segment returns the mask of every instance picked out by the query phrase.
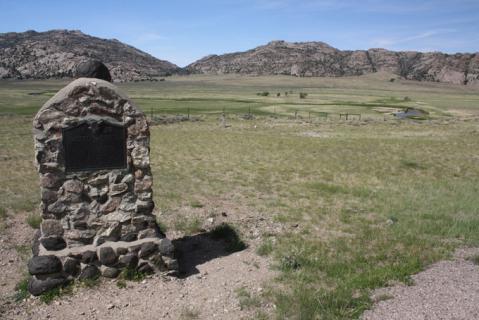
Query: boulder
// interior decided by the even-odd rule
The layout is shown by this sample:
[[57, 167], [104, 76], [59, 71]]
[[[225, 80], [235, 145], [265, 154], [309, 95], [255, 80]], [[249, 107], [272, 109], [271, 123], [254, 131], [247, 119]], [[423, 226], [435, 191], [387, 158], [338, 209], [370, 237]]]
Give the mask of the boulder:
[[28, 290], [32, 295], [37, 296], [38, 296], [48, 291], [57, 287], [62, 286], [68, 283], [68, 280], [64, 277], [58, 276], [60, 277], [51, 277], [44, 279], [38, 279], [38, 278], [34, 276], [29, 280], [28, 285]]
[[53, 255], [46, 255], [44, 256], [35, 256], [30, 259], [28, 263], [28, 270], [30, 274], [35, 275], [41, 275], [57, 273], [62, 270], [62, 264], [59, 258]]
[[157, 244], [156, 244], [153, 242], [147, 242], [142, 244], [139, 253], [139, 257], [141, 258], [145, 258], [156, 252], [157, 252], [158, 248]]
[[59, 236], [51, 236], [49, 237], [44, 237], [40, 239], [40, 242], [45, 249], [50, 250], [56, 251], [64, 249], [67, 245], [63, 237]]
[[123, 267], [130, 268], [132, 269], [137, 267], [139, 259], [135, 253], [128, 253], [128, 254], [120, 256], [119, 259], [119, 265]]
[[81, 272], [79, 277], [78, 278], [79, 280], [96, 279], [100, 276], [100, 272], [98, 268], [96, 266], [92, 265], [87, 265]]
[[115, 264], [117, 261], [117, 256], [114, 249], [111, 247], [103, 247], [99, 249], [99, 259], [102, 265], [111, 266]]
[[106, 266], [101, 266], [100, 270], [103, 277], [110, 278], [115, 278], [120, 274], [120, 270], [117, 268]]
[[96, 78], [111, 82], [112, 80], [110, 73], [108, 69], [105, 64], [98, 60], [88, 60], [78, 64], [76, 68], [76, 77]]
[[64, 262], [63, 265], [63, 271], [67, 274], [71, 276], [75, 277], [79, 274], [80, 270], [80, 262], [76, 259], [71, 257], [67, 257]]

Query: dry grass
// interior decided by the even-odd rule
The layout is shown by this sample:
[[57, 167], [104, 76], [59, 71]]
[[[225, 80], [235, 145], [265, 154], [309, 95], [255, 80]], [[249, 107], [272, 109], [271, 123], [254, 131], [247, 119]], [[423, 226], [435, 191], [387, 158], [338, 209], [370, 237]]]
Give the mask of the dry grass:
[[[186, 233], [196, 233], [202, 221], [190, 219], [192, 213], [207, 217], [220, 207], [228, 207], [228, 218], [245, 215], [267, 218], [284, 226], [281, 232], [267, 229], [263, 235], [264, 243], [257, 252], [271, 255], [282, 275], [277, 279], [278, 288], [267, 297], [275, 302], [278, 318], [305, 319], [325, 318], [334, 319], [357, 318], [370, 304], [369, 291], [393, 280], [408, 281], [410, 275], [432, 262], [445, 257], [458, 245], [479, 245], [478, 192], [479, 168], [478, 164], [479, 122], [471, 116], [479, 111], [479, 93], [467, 88], [433, 83], [391, 82], [379, 76], [366, 78], [326, 79], [295, 79], [288, 77], [178, 77], [152, 84], [128, 84], [123, 86], [146, 111], [151, 108], [168, 113], [181, 113], [189, 107], [192, 113], [203, 114], [204, 121], [152, 127], [151, 146], [155, 201], [168, 230], [182, 229]], [[9, 132], [1, 137], [0, 208], [31, 211], [38, 200], [37, 176], [33, 164], [32, 140], [29, 133], [31, 116], [0, 116], [1, 126]], [[392, 108], [411, 104], [423, 107], [432, 113], [432, 121], [385, 121], [381, 107]], [[0, 89], [0, 98], [8, 96], [21, 112], [27, 112], [37, 100], [32, 100], [23, 106], [16, 100], [29, 98], [27, 90], [42, 90], [43, 83], [25, 83], [18, 87], [9, 84]], [[345, 111], [362, 112], [364, 121], [339, 121], [337, 114]], [[336, 116], [325, 119], [313, 116], [313, 124], [305, 121], [309, 112], [317, 114], [324, 111], [333, 112]], [[256, 92], [284, 92], [291, 90], [297, 95], [259, 97]], [[218, 116], [225, 106], [230, 127], [219, 126]], [[248, 113], [250, 107], [257, 114], [256, 120], [242, 120], [236, 114]], [[449, 116], [455, 110], [461, 110], [467, 119]], [[288, 118], [297, 109], [303, 120]], [[305, 92], [309, 95], [299, 102], [298, 92]], [[61, 85], [48, 82], [47, 88]], [[249, 227], [239, 224], [234, 226], [240, 229]], [[406, 95], [413, 101], [403, 101]]]

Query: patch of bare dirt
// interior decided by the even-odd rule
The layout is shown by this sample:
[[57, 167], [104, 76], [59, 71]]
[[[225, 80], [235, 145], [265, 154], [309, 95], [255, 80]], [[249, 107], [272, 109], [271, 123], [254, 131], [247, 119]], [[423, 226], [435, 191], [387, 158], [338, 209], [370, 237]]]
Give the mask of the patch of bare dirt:
[[366, 311], [363, 315], [362, 320], [405, 320], [447, 319], [462, 320], [479, 319], [479, 266], [472, 262], [470, 258], [479, 255], [479, 248], [458, 249], [454, 255], [453, 260], [441, 261], [432, 265], [426, 270], [413, 276], [414, 285], [408, 286], [402, 284], [376, 290], [372, 298], [377, 301], [371, 310]]
[[33, 237], [35, 231], [25, 223], [26, 218], [26, 214], [15, 214], [9, 213], [0, 232], [0, 313], [12, 303], [16, 285], [24, 276], [26, 272], [26, 259], [30, 252], [31, 244]]
[[[48, 305], [41, 302], [39, 298], [32, 297], [20, 303], [16, 302], [12, 299], [16, 284], [22, 278], [26, 263], [16, 252], [15, 245], [19, 242], [29, 246], [33, 232], [25, 223], [25, 217], [18, 216], [12, 219], [2, 235], [0, 258], [3, 264], [0, 276], [2, 283], [2, 316], [6, 319], [152, 319], [251, 319], [259, 309], [271, 314], [274, 306], [265, 299], [258, 299], [267, 288], [265, 287], [275, 274], [271, 269], [269, 259], [258, 256], [255, 252], [256, 244], [246, 241], [250, 246], [246, 250], [230, 253], [227, 241], [215, 239], [207, 232], [189, 236], [180, 236], [173, 240], [178, 251], [181, 272], [177, 278], [158, 275], [151, 276], [141, 282], [126, 281], [127, 288], [118, 288], [118, 280], [102, 280], [99, 285], [92, 288], [74, 286], [73, 294], [62, 296]], [[241, 303], [239, 291], [246, 292], [254, 299], [257, 309]], [[227, 220], [227, 215], [214, 224]]]

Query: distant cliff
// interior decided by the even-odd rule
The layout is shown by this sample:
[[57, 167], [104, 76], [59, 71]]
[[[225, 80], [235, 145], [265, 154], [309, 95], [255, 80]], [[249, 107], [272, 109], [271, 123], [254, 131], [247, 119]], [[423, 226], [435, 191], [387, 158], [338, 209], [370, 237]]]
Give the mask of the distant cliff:
[[367, 74], [379, 71], [388, 71], [410, 80], [446, 82], [457, 84], [479, 84], [479, 53], [470, 53], [446, 54], [438, 52], [425, 53], [412, 51], [396, 52], [383, 49], [376, 49], [349, 51], [341, 51], [322, 42], [296, 42], [274, 41], [267, 44], [245, 52], [231, 53], [220, 55], [211, 55], [201, 59], [187, 66], [186, 69], [189, 73], [220, 74], [234, 73], [256, 75], [272, 75], [277, 74], [297, 76], [328, 76], [335, 77]]
[[102, 61], [109, 69], [114, 81], [127, 81], [140, 80], [177, 72], [179, 67], [167, 61], [160, 60], [131, 46], [125, 44], [117, 40], [102, 39], [84, 34], [80, 31], [52, 30], [53, 31], [41, 32], [29, 31], [21, 33], [6, 33], [0, 34], [0, 79], [40, 79], [70, 77], [74, 76], [76, 66], [82, 61], [93, 59]]

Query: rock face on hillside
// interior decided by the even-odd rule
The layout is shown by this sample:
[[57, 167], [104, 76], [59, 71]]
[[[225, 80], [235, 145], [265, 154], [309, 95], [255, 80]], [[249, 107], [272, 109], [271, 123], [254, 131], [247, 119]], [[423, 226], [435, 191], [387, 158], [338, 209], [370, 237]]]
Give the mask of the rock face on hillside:
[[167, 61], [159, 60], [148, 54], [117, 40], [102, 39], [84, 34], [80, 31], [52, 30], [54, 31], [41, 32], [29, 31], [21, 33], [6, 33], [0, 34], [0, 79], [37, 79], [75, 77], [76, 67], [87, 60], [98, 60], [103, 62], [110, 71], [113, 81], [122, 81], [145, 80], [155, 76], [161, 76], [177, 72], [179, 67]]
[[265, 75], [277, 74], [299, 76], [342, 76], [361, 75], [381, 71], [388, 71], [410, 80], [446, 82], [457, 84], [479, 84], [479, 53], [473, 54], [446, 54], [438, 52], [426, 53], [409, 51], [405, 52], [395, 52], [382, 49], [375, 49], [351, 51], [341, 51], [322, 42], [291, 43], [283, 41], [274, 41], [267, 44], [245, 52], [232, 53], [221, 55], [210, 55], [187, 66], [186, 70], [191, 73], [218, 74], [237, 73], [242, 74]]

